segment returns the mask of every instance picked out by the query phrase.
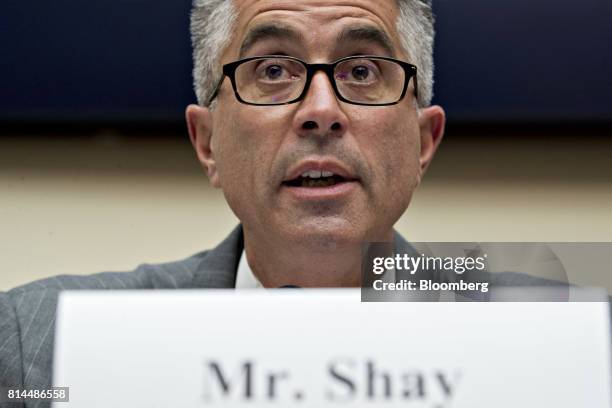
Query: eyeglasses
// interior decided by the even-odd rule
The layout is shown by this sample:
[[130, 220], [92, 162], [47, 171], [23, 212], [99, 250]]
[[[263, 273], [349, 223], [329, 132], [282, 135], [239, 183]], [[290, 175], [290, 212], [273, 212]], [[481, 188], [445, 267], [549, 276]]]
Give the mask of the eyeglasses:
[[341, 59], [329, 64], [320, 63], [310, 64], [293, 57], [280, 55], [269, 55], [248, 58], [229, 63], [223, 66], [223, 75], [215, 91], [209, 100], [208, 105], [215, 99], [225, 78], [229, 76], [236, 97], [239, 102], [250, 105], [269, 106], [292, 104], [301, 101], [306, 95], [313, 77], [317, 71], [322, 71], [328, 76], [338, 100], [351, 104], [369, 106], [384, 106], [397, 104], [405, 97], [410, 79], [414, 78], [414, 92], [417, 97], [417, 67], [403, 61], [387, 57], [373, 56], [352, 56]]

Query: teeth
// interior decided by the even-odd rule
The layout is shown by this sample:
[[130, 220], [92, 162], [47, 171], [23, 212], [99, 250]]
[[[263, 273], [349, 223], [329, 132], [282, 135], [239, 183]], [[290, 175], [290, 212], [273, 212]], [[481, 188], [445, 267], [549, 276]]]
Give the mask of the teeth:
[[308, 178], [315, 179], [321, 178], [322, 172], [320, 171], [312, 170], [302, 174], [303, 179], [304, 178]]
[[322, 177], [324, 178], [331, 177], [335, 174], [333, 172], [325, 171], [320, 171], [312, 170], [310, 171], [305, 172], [300, 176], [303, 178], [318, 179]]

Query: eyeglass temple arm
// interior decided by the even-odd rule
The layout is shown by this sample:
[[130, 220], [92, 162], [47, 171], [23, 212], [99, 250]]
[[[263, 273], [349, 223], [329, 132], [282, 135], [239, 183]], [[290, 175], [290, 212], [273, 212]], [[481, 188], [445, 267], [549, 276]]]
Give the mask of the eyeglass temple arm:
[[223, 74], [218, 82], [217, 87], [216, 85], [215, 90], [211, 96], [207, 101], [205, 106], [210, 106], [214, 100], [218, 95], [220, 89], [225, 78], [225, 74]]
[[413, 75], [414, 85], [414, 94], [418, 101], [418, 81], [417, 77], [418, 77], [416, 70], [415, 71]]

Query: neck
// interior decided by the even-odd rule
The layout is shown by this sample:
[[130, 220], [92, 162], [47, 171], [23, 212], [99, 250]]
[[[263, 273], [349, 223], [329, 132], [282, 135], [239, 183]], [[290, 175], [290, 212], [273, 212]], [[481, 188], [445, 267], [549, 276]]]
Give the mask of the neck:
[[[310, 242], [303, 240], [291, 242], [281, 238], [271, 238], [266, 234], [255, 234], [244, 226], [244, 241], [246, 254], [249, 265], [255, 275], [264, 287], [278, 287], [286, 285], [293, 285], [301, 287], [360, 287], [361, 281], [362, 241], [352, 242], [340, 242], [322, 239], [317, 239]], [[393, 232], [389, 231], [383, 238], [370, 241], [392, 241]]]

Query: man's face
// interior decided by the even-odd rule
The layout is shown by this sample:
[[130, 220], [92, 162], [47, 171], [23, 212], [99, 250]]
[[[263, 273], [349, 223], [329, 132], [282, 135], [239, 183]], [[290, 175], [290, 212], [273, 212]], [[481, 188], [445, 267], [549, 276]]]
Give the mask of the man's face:
[[[338, 101], [328, 78], [321, 70], [313, 78], [306, 96], [301, 102], [279, 106], [252, 106], [240, 103], [234, 96], [230, 80], [226, 78], [217, 98], [217, 106], [212, 115], [212, 125], [192, 124], [193, 132], [208, 132], [203, 161], [215, 186], [221, 187], [229, 204], [248, 232], [262, 239], [325, 247], [372, 240], [389, 239], [392, 227], [407, 207], [428, 160], [422, 149], [423, 133], [431, 139], [431, 123], [417, 115], [412, 79], [406, 97], [397, 105], [377, 107], [353, 105]], [[395, 0], [307, 0], [303, 1], [253, 0], [234, 0], [238, 12], [237, 29], [222, 58], [223, 64], [247, 57], [265, 55], [289, 55], [310, 63], [329, 63], [344, 57], [361, 54], [387, 56], [413, 62], [401, 49], [396, 27], [398, 9]], [[309, 171], [338, 175], [330, 181], [315, 183], [302, 180], [301, 175]], [[358, 35], [364, 27], [382, 35]], [[260, 30], [268, 26], [282, 29]]]

